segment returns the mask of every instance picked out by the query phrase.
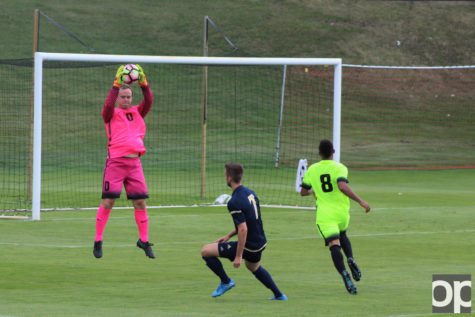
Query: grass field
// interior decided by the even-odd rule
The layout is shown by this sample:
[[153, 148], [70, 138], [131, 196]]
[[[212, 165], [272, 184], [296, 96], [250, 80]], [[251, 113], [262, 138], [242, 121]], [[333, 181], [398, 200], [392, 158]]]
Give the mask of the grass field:
[[[262, 207], [262, 214], [269, 243], [261, 262], [289, 298], [289, 302], [269, 302], [270, 293], [244, 267], [236, 271], [228, 261], [224, 265], [238, 286], [219, 299], [210, 298], [219, 281], [200, 258], [201, 247], [228, 232], [233, 226], [225, 207], [149, 209], [151, 239], [158, 259], [150, 260], [135, 245], [138, 234], [131, 209], [114, 210], [105, 232], [104, 257], [98, 260], [92, 254], [95, 220], [107, 142], [99, 113], [117, 65], [94, 68], [53, 68], [45, 70], [42, 207], [94, 207], [88, 210], [43, 212], [39, 222], [0, 219], [0, 317], [85, 316], [334, 316], [414, 317], [431, 315], [431, 274], [475, 274], [475, 237], [474, 204], [475, 169], [427, 171], [357, 171], [353, 168], [419, 167], [460, 165], [473, 166], [475, 149], [473, 70], [408, 71], [344, 69], [343, 74], [342, 159], [350, 168], [350, 186], [373, 206], [371, 214], [364, 214], [360, 207], [352, 204], [349, 235], [363, 276], [357, 297], [348, 295], [314, 226], [314, 210]], [[353, 1], [309, 0], [263, 1], [247, 0], [197, 1], [53, 0], [3, 0], [2, 39], [0, 43], [0, 109], [0, 210], [32, 208], [27, 193], [30, 123], [31, 61], [4, 61], [31, 57], [34, 9], [39, 9], [102, 54], [203, 55], [203, 17], [207, 14], [240, 49], [234, 53], [219, 33], [209, 28], [209, 56], [341, 57], [344, 64], [428, 66], [473, 64], [475, 7], [472, 1]], [[144, 167], [151, 195], [150, 204], [210, 203], [219, 194], [229, 192], [222, 179], [224, 161], [259, 157], [246, 162], [245, 184], [256, 190], [263, 204], [273, 199], [290, 204], [312, 205], [311, 197], [300, 198], [292, 189], [297, 158], [317, 159], [315, 149], [318, 138], [330, 137], [331, 76], [315, 71], [312, 85], [304, 85], [298, 72], [288, 77], [295, 90], [287, 88], [284, 124], [281, 168], [273, 169], [277, 116], [280, 102], [281, 72], [274, 76], [242, 73], [234, 82], [236, 73], [215, 77], [210, 69], [208, 144], [207, 197], [199, 197], [201, 121], [201, 68], [173, 71], [150, 65], [145, 68], [152, 88], [159, 98], [148, 118], [147, 151]], [[87, 53], [87, 49], [41, 16], [39, 50], [48, 52]], [[263, 79], [268, 85], [252, 83], [249, 79]], [[304, 131], [303, 126], [319, 127], [319, 131]], [[124, 197], [116, 205], [126, 206]], [[261, 139], [255, 147], [256, 135]]]
[[[203, 16], [209, 16], [240, 50], [233, 52], [220, 33], [209, 27], [209, 56], [341, 57], [344, 64], [409, 65], [473, 65], [473, 24], [475, 13], [473, 2], [457, 1], [341, 1], [318, 0], [257, 2], [222, 0], [217, 7], [214, 1], [200, 0], [177, 3], [165, 0], [152, 2], [115, 0], [88, 0], [87, 4], [71, 0], [18, 1], [7, 0], [2, 2], [6, 18], [0, 21], [4, 31], [0, 48], [0, 109], [0, 210], [22, 210], [32, 208], [28, 192], [29, 170], [31, 79], [31, 61], [5, 60], [31, 57], [31, 47], [34, 9], [39, 9], [101, 53], [114, 54], [171, 55], [203, 55]], [[146, 66], [147, 77], [157, 98], [147, 120], [146, 144], [148, 152], [144, 164], [154, 205], [209, 203], [217, 196], [215, 175], [221, 175], [222, 163], [228, 160], [240, 161], [247, 167], [266, 166], [252, 185], [263, 183], [291, 187], [295, 171], [280, 173], [286, 165], [294, 167], [300, 158], [317, 159], [315, 148], [319, 138], [331, 138], [332, 70], [288, 71], [281, 144], [281, 170], [274, 170], [282, 72], [280, 67], [273, 71], [242, 71], [209, 69], [207, 171], [206, 197], [201, 197], [198, 186], [201, 164], [202, 68]], [[353, 69], [346, 66], [343, 71], [342, 122], [342, 160], [351, 168], [371, 168], [475, 165], [472, 154], [475, 150], [473, 69], [415, 71]], [[74, 69], [51, 61], [44, 73], [43, 119], [43, 208], [81, 207], [94, 205], [99, 190], [107, 142], [99, 113], [117, 65], [92, 68], [80, 63]], [[87, 53], [87, 49], [41, 15], [40, 22], [39, 50], [48, 52]], [[183, 175], [193, 179], [189, 187], [169, 190], [169, 184], [181, 186]], [[288, 198], [283, 204], [296, 204]], [[269, 195], [258, 188], [263, 198]], [[127, 23], [122, 19], [127, 11]], [[236, 127], [243, 128], [238, 135]]]
[[262, 215], [269, 243], [262, 261], [278, 285], [289, 296], [289, 302], [271, 302], [266, 299], [272, 295], [244, 267], [236, 270], [226, 260], [223, 265], [238, 286], [217, 300], [210, 297], [219, 281], [200, 258], [200, 247], [228, 232], [233, 226], [225, 207], [150, 209], [150, 240], [155, 243], [156, 260], [149, 260], [135, 245], [137, 233], [132, 210], [113, 210], [105, 233], [103, 259], [93, 258], [92, 248], [95, 226], [95, 210], [63, 212], [43, 212], [41, 222], [0, 220], [0, 270], [2, 274], [0, 286], [0, 316], [310, 316], [412, 316], [426, 316], [431, 314], [431, 274], [475, 274], [474, 243], [475, 239], [473, 189], [475, 185], [475, 170], [351, 172], [351, 185], [360, 196], [371, 203], [373, 210], [366, 215], [358, 205], [352, 203], [349, 234], [357, 260], [363, 271], [363, 279], [357, 283], [359, 294], [355, 296], [348, 295], [314, 226], [315, 211], [262, 207]]
[[[206, 191], [204, 196], [200, 195], [202, 136], [202, 66], [147, 64], [146, 69], [155, 97], [153, 108], [147, 116], [146, 156], [142, 159], [151, 198], [150, 205], [186, 205], [211, 203], [223, 192], [219, 189], [224, 161], [239, 161], [249, 172], [248, 182], [269, 204], [302, 205], [291, 195], [296, 169], [300, 157], [315, 162], [318, 158], [316, 146], [321, 138], [332, 138], [332, 99], [333, 71], [328, 67], [309, 67], [308, 73], [301, 67], [288, 67], [279, 154], [279, 169], [274, 168], [279, 124], [282, 77], [282, 67], [209, 67], [209, 89], [208, 93]], [[341, 133], [341, 159], [350, 168], [416, 168], [459, 166], [474, 166], [475, 131], [472, 127], [475, 119], [473, 87], [475, 76], [474, 70], [385, 70], [363, 71], [345, 67], [344, 76]], [[86, 67], [79, 63], [69, 65], [49, 63], [60, 68], [45, 68], [43, 103], [42, 174], [42, 208], [94, 207], [99, 196], [107, 145], [107, 140], [100, 111], [117, 65]], [[2, 96], [9, 104], [0, 122], [0, 210], [31, 209], [31, 202], [27, 199], [28, 165], [30, 138], [30, 98], [28, 85], [4, 81], [7, 87], [16, 87], [11, 91], [6, 89]], [[14, 73], [28, 79], [27, 67], [5, 67], [5, 78]], [[135, 84], [136, 94], [142, 94]], [[431, 74], [438, 79], [429, 81]]]
[[[165, 0], [151, 2], [116, 0], [89, 0], [85, 3], [72, 0], [21, 0], [3, 0], [4, 18], [0, 20], [3, 32], [0, 53], [0, 58], [27, 58], [31, 56], [34, 9], [39, 9], [97, 51], [110, 54], [171, 55], [203, 55], [203, 18], [208, 15], [241, 51], [255, 56], [330, 57], [343, 57], [345, 63], [379, 65], [462, 65], [473, 64], [474, 36], [475, 7], [472, 1], [415, 1], [413, 5], [409, 1], [377, 1], [287, 0], [283, 1], [221, 0], [218, 7], [214, 1], [204, 0], [184, 1], [180, 2]], [[88, 50], [41, 15], [39, 45], [40, 51], [55, 52], [88, 52]], [[210, 43], [209, 56], [229, 55], [232, 50], [219, 33], [210, 26], [209, 39]], [[400, 41], [401, 45], [397, 46], [395, 41]]]

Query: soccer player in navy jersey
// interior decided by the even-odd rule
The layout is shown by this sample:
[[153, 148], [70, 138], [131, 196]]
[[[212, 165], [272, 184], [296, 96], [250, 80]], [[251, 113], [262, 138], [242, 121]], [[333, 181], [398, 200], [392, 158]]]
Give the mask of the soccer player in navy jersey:
[[[233, 262], [234, 268], [240, 268], [243, 258], [247, 268], [251, 271], [258, 280], [273, 292], [274, 296], [269, 299], [274, 300], [287, 300], [287, 297], [278, 289], [271, 276], [260, 264], [261, 256], [267, 242], [263, 227], [258, 198], [255, 192], [243, 186], [241, 183], [244, 171], [242, 165], [235, 163], [229, 163], [225, 165], [225, 174], [227, 185], [232, 188], [233, 192], [231, 197], [227, 204], [228, 210], [233, 219], [235, 227], [233, 230], [213, 243], [203, 246], [201, 254], [208, 267], [220, 278], [221, 282], [215, 292], [213, 292], [212, 297], [217, 297], [222, 295], [235, 286], [235, 282], [228, 277], [218, 257], [226, 258]], [[234, 235], [238, 235], [238, 241], [227, 242]]]

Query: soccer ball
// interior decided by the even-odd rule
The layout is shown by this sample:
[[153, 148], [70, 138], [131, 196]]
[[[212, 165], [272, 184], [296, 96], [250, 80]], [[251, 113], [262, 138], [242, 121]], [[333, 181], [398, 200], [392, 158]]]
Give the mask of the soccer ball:
[[133, 64], [128, 64], [124, 66], [124, 71], [122, 77], [122, 79], [123, 83], [130, 84], [132, 84], [138, 81], [139, 77], [139, 70], [137, 66]]

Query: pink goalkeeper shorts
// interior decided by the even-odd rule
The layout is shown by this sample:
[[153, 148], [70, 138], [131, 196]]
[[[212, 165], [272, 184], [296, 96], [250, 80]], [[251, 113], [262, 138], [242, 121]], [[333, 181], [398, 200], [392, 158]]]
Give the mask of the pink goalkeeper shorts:
[[123, 183], [124, 185], [128, 199], [144, 199], [149, 197], [141, 162], [139, 158], [125, 158], [122, 157], [118, 158], [108, 158], [106, 161], [103, 180], [102, 194], [102, 198], [120, 198]]

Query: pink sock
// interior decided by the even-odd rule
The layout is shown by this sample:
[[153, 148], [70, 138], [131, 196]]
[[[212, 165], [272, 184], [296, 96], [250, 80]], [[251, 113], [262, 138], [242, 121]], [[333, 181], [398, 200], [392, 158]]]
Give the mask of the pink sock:
[[101, 205], [98, 210], [96, 218], [96, 232], [95, 241], [102, 241], [103, 239], [103, 235], [104, 229], [106, 225], [111, 211], [110, 209], [106, 209]]
[[140, 240], [143, 242], [148, 242], [148, 220], [147, 213], [146, 209], [142, 210], [139, 210], [135, 209], [135, 218], [138, 228]]

